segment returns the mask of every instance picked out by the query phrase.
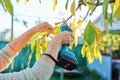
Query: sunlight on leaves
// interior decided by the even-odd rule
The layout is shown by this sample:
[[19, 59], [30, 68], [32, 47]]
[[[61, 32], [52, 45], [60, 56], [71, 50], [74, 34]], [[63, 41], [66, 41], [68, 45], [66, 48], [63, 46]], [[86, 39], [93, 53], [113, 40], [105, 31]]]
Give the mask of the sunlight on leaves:
[[60, 32], [60, 28], [61, 27], [57, 26], [56, 27], [55, 26], [53, 30], [54, 34], [58, 34]]
[[78, 39], [76, 35], [76, 27], [75, 26], [76, 22], [76, 18], [75, 18], [70, 22], [70, 26], [73, 32], [72, 32], [74, 39], [74, 43], [76, 47], [78, 44]]
[[82, 22], [79, 18], [77, 21], [77, 27], [80, 28], [82, 24]]
[[[89, 8], [92, 12], [95, 6], [93, 5], [89, 5]], [[87, 0], [91, 3], [94, 3], [94, 0]]]
[[24, 0], [24, 2], [26, 5], [29, 1], [30, 0]]
[[70, 10], [72, 15], [75, 16], [75, 9], [76, 3], [75, 5], [75, 0], [72, 1], [74, 2], [72, 2]]
[[115, 0], [115, 2], [113, 12], [113, 16], [117, 17], [116, 18], [116, 20], [117, 22], [120, 17], [120, 0]]
[[39, 59], [41, 55], [40, 52], [41, 48], [40, 47], [41, 39], [39, 37], [36, 43], [36, 60], [38, 60]]
[[57, 0], [52, 0], [52, 6], [53, 10], [55, 10], [57, 5]]
[[85, 55], [89, 64], [93, 63], [93, 62], [95, 58], [100, 60], [100, 64], [102, 61], [102, 54], [101, 56], [99, 45], [101, 41], [100, 40], [101, 32], [99, 28], [98, 28], [96, 24], [94, 24], [90, 21], [89, 21], [84, 32], [84, 42], [83, 46], [81, 50], [82, 57], [85, 57]]
[[84, 42], [84, 46], [83, 44], [81, 51], [82, 57], [85, 57], [86, 53], [85, 55], [86, 52], [86, 48], [87, 46]]
[[101, 37], [101, 32], [99, 28], [98, 28], [96, 24], [94, 24], [95, 34], [95, 36], [97, 43], [100, 43]]

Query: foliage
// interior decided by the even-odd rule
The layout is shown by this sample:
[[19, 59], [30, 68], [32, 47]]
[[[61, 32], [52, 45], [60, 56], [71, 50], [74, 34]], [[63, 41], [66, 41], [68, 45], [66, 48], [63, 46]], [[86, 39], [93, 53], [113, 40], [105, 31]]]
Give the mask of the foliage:
[[13, 14], [13, 8], [12, 4], [10, 0], [0, 0], [0, 2], [2, 6], [5, 11], [7, 10], [12, 16]]
[[[114, 31], [107, 33], [102, 33], [101, 42], [101, 50], [104, 54], [109, 55], [110, 53], [110, 47], [112, 47], [113, 54], [113, 56], [118, 56], [119, 58], [120, 52], [119, 54], [120, 46], [120, 33], [117, 33], [117, 30], [116, 32]], [[111, 45], [112, 43], [112, 46]]]
[[[108, 25], [108, 22], [112, 25], [113, 20], [117, 22], [120, 17], [120, 0], [71, 0], [66, 0], [65, 8], [68, 12], [70, 9], [71, 15], [67, 18], [68, 19], [63, 21], [57, 22], [56, 21], [55, 25], [53, 32], [54, 30], [55, 35], [60, 32], [60, 26], [66, 24], [68, 24], [71, 28], [73, 31], [74, 40], [70, 48], [72, 48], [72, 46], [74, 43], [76, 47], [78, 44], [78, 37], [76, 35], [76, 31], [77, 29], [81, 30], [82, 23], [85, 21], [87, 16], [92, 14], [98, 6], [103, 6], [103, 10], [104, 24], [105, 29], [107, 29]], [[87, 26], [83, 26], [86, 27], [83, 35], [78, 35], [80, 36], [84, 36], [84, 43], [83, 47], [81, 51], [83, 57], [85, 57], [86, 56], [89, 63], [91, 63], [95, 60], [93, 59], [96, 58], [100, 60], [101, 63], [102, 61], [102, 57], [100, 51], [99, 44], [100, 46], [100, 41], [101, 31], [99, 29], [92, 21], [88, 20], [87, 22], [88, 22]], [[32, 44], [31, 50], [36, 47], [36, 59], [38, 59], [39, 58], [41, 54], [38, 53], [43, 53], [46, 49], [49, 43], [49, 40], [47, 40], [52, 38], [52, 36], [51, 35], [45, 34], [41, 33], [43, 34], [35, 34], [38, 36], [34, 36], [31, 40], [31, 46]], [[1, 5], [2, 5], [5, 10], [7, 9], [7, 10], [11, 15], [15, 14], [13, 12], [13, 8], [11, 3], [10, 0], [0, 0]], [[76, 16], [77, 11], [81, 11], [83, 5], [88, 7], [88, 10], [85, 17], [81, 18], [81, 17]], [[57, 8], [58, 0], [52, 0], [52, 4], [53, 10], [56, 10]], [[110, 13], [108, 13], [108, 7], [110, 3], [112, 12]], [[26, 4], [30, 1], [28, 0], [24, 0], [25, 4]], [[42, 0], [39, 0], [40, 4]], [[18, 2], [19, 2], [19, 0], [15, 0]], [[108, 14], [111, 14], [109, 17]], [[30, 56], [31, 58], [31, 55]]]

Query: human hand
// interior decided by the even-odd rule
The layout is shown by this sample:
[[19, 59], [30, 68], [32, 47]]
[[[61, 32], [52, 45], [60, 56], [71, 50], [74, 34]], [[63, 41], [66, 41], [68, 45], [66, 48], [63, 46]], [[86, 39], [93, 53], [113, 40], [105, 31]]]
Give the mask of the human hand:
[[[71, 44], [72, 38], [72, 33], [67, 31], [63, 31], [65, 32], [62, 32], [58, 34], [53, 38], [52, 39], [45, 53], [50, 54], [52, 57], [53, 55], [53, 58], [57, 60], [58, 54], [60, 47], [60, 45], [65, 44]], [[50, 60], [52, 59], [47, 56], [42, 56], [41, 58], [47, 61], [51, 64], [52, 64], [54, 68], [55, 65], [55, 62], [52, 60]]]
[[65, 44], [69, 44], [70, 46], [72, 39], [72, 33], [67, 31], [63, 31], [65, 32], [62, 32], [56, 35], [51, 41], [46, 51], [46, 53], [48, 53], [54, 56], [55, 58], [56, 60], [57, 58], [57, 57], [60, 47], [60, 45]]
[[53, 32], [53, 28], [48, 22], [44, 22], [42, 23], [37, 25], [36, 27], [36, 31], [39, 32], [48, 32], [49, 35], [51, 33], [54, 34]]
[[62, 44], [66, 44], [71, 45], [72, 39], [73, 38], [72, 33], [68, 31], [63, 31], [65, 32], [62, 32], [58, 34], [52, 39], [54, 42], [57, 41], [57, 43]]

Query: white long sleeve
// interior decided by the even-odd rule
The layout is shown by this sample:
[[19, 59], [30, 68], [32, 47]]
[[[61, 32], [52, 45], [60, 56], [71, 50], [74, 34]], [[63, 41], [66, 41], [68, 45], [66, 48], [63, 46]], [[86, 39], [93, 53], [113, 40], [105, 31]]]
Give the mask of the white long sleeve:
[[[35, 62], [34, 66], [32, 68], [28, 68], [20, 71], [21, 72], [6, 73], [0, 73], [0, 80], [49, 80], [53, 72], [54, 68], [51, 64], [43, 59], [39, 59], [39, 60]], [[17, 53], [12, 50], [9, 46], [5, 46], [7, 47], [3, 49], [0, 51], [0, 68], [1, 70], [6, 68], [10, 63], [12, 60], [17, 54]]]
[[42, 59], [40, 59], [37, 61], [36, 62], [32, 68], [28, 68], [20, 71], [20, 72], [6, 73], [0, 73], [0, 80], [49, 80], [52, 74], [54, 69], [52, 65], [46, 61]]
[[12, 60], [18, 53], [14, 51], [9, 47], [11, 46], [8, 46], [9, 44], [5, 46], [0, 52], [0, 73], [3, 69], [7, 68], [12, 61]]

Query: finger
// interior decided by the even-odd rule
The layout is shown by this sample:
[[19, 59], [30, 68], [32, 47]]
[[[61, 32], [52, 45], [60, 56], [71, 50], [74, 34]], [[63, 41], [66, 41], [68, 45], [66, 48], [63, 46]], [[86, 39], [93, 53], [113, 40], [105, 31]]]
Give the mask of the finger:
[[52, 33], [50, 34], [54, 34], [53, 29], [54, 28], [50, 25], [51, 26], [47, 26], [46, 29], [49, 34]]
[[54, 34], [54, 32], [50, 30], [47, 30], [48, 34]]
[[69, 40], [68, 43], [69, 47], [72, 43], [72, 41]]
[[63, 31], [67, 34], [65, 35], [69, 35], [73, 36], [72, 33], [66, 30], [67, 31]]

